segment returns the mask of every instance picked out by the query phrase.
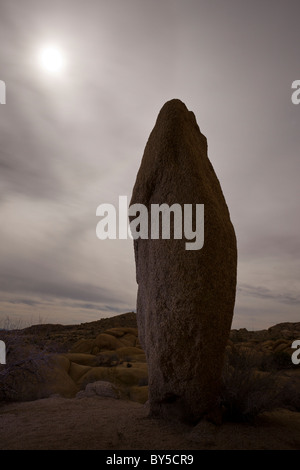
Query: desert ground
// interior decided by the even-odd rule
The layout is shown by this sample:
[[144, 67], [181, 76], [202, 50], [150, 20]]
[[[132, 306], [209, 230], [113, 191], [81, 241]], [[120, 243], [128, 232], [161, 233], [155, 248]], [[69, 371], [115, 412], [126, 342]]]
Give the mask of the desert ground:
[[7, 450], [108, 450], [257, 450], [291, 450], [300, 449], [300, 413], [282, 410], [262, 414], [255, 424], [226, 423], [219, 426], [204, 422], [192, 427], [181, 424], [168, 423], [162, 420], [149, 418], [147, 406], [134, 402], [100, 397], [76, 399], [68, 399], [60, 397], [52, 397], [29, 402], [7, 404], [0, 409], [0, 450]]
[[[39, 325], [19, 330], [1, 332], [1, 338], [7, 343], [7, 365], [1, 367], [0, 375], [0, 450], [57, 450], [61, 449], [104, 450], [263, 450], [300, 450], [300, 414], [299, 410], [300, 366], [291, 366], [290, 361], [292, 339], [300, 338], [300, 324], [284, 323], [262, 331], [250, 332], [244, 329], [231, 331], [228, 351], [235, 361], [229, 364], [230, 376], [224, 379], [231, 395], [235, 395], [233, 402], [227, 400], [226, 406], [231, 403], [232, 412], [217, 424], [203, 420], [194, 426], [150, 417], [147, 399], [147, 364], [137, 339], [135, 314], [129, 313], [117, 317], [74, 326], [52, 325]], [[266, 383], [282, 393], [279, 401], [274, 400], [274, 389], [266, 389]], [[269, 382], [270, 370], [273, 381]]]

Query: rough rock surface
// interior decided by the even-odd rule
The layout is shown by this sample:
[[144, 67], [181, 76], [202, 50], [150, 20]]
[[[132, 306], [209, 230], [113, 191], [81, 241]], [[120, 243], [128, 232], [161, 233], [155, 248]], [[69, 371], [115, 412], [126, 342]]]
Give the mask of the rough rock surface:
[[236, 239], [229, 213], [219, 182], [207, 155], [207, 140], [200, 131], [193, 113], [179, 100], [171, 100], [164, 105], [159, 114], [154, 128], [148, 140], [133, 191], [130, 205], [137, 203], [146, 205], [150, 214], [152, 204], [193, 204], [195, 215], [195, 204], [204, 204], [204, 247], [199, 250], [186, 250], [186, 239], [135, 239], [134, 243], [138, 289], [137, 304], [137, 317], [140, 342], [146, 354], [148, 364], [150, 409], [152, 414], [173, 419], [196, 421], [216, 408], [219, 393], [221, 372], [226, 344], [228, 340], [234, 308], [236, 285], [237, 254]]

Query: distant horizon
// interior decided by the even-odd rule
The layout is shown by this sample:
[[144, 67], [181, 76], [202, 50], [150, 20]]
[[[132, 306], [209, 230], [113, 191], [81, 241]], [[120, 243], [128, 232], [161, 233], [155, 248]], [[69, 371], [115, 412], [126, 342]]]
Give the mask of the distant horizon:
[[[129, 313], [134, 313], [136, 316], [136, 311], [132, 310], [128, 310], [128, 311], [120, 313], [113, 314], [110, 316], [105, 316], [86, 321], [82, 321], [74, 323], [73, 322], [69, 323], [52, 322], [44, 321], [42, 317], [39, 321], [31, 323], [26, 324], [24, 320], [20, 318], [15, 319], [15, 323], [7, 317], [7, 319], [3, 318], [2, 325], [0, 322], [0, 330], [22, 330], [28, 328], [32, 326], [47, 325], [75, 326], [79, 326], [83, 324], [95, 322], [103, 320], [108, 320], [112, 318], [128, 314]], [[253, 331], [260, 331], [267, 330], [272, 327], [280, 324], [289, 323], [300, 323], [300, 321], [292, 321], [287, 320], [271, 324], [262, 328], [253, 328], [242, 326], [234, 326], [234, 322], [232, 323], [231, 330], [236, 330], [245, 329], [250, 332]], [[3, 328], [6, 322], [13, 327]]]

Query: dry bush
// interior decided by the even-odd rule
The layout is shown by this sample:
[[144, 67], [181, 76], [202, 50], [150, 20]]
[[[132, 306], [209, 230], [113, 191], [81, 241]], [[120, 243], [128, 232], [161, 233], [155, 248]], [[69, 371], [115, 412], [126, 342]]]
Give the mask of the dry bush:
[[280, 393], [280, 400], [281, 406], [288, 409], [292, 411], [300, 412], [300, 392], [299, 388], [292, 388], [291, 389], [290, 384], [286, 384], [283, 388]]
[[228, 352], [223, 370], [222, 381], [221, 405], [224, 407], [224, 419], [228, 421], [243, 422], [252, 422], [257, 415], [263, 412], [272, 410], [279, 406], [279, 393], [276, 381], [276, 374], [272, 372], [264, 372], [260, 371], [260, 358], [250, 350], [244, 349], [233, 348]]

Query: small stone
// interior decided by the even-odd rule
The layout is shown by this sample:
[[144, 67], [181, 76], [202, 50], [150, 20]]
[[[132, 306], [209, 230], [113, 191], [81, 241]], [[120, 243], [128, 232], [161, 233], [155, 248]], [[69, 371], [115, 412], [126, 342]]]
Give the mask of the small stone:
[[84, 391], [81, 391], [77, 393], [76, 397], [78, 398], [89, 397], [97, 395], [102, 397], [119, 398], [119, 396], [118, 392], [112, 383], [104, 381], [95, 381], [97, 382], [88, 383]]

